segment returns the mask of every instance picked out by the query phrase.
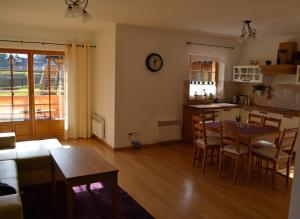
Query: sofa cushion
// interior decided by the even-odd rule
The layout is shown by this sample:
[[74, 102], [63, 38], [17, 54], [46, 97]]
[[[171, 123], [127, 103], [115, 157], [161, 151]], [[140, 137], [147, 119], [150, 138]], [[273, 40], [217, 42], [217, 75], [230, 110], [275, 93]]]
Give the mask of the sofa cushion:
[[16, 144], [16, 138], [15, 133], [11, 132], [6, 132], [8, 133], [0, 133], [0, 149], [4, 149], [15, 148]]
[[50, 149], [54, 148], [58, 148], [62, 146], [61, 145], [57, 139], [46, 139], [48, 140], [31, 141], [17, 142], [16, 146], [18, 170], [20, 171], [25, 170], [32, 170], [36, 169], [49, 168], [50, 166]]
[[1, 179], [8, 178], [17, 178], [17, 171], [16, 162], [13, 160], [9, 160], [5, 161], [0, 161], [0, 181], [5, 182]]
[[16, 150], [16, 148], [12, 149], [6, 149], [0, 150], [0, 161], [5, 160], [16, 160], [17, 155]]

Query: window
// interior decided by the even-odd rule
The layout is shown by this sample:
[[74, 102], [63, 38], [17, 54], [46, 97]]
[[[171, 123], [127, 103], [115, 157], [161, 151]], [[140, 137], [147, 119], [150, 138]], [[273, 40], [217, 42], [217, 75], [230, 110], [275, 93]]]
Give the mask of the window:
[[34, 54], [33, 60], [34, 76], [34, 88], [35, 120], [47, 120], [51, 119], [55, 120], [64, 118], [64, 83], [63, 60], [63, 56], [52, 55], [38, 54]]
[[195, 61], [191, 63], [190, 68], [190, 79], [189, 96], [194, 98], [200, 96], [214, 97], [217, 93], [217, 76], [218, 66], [217, 62], [211, 61]]
[[28, 76], [28, 54], [20, 53], [0, 53], [0, 113], [0, 122], [25, 121], [30, 119], [29, 83]]
[[64, 120], [64, 78], [63, 65], [64, 57], [62, 52], [16, 50], [0, 49], [0, 122], [15, 122], [35, 120]]

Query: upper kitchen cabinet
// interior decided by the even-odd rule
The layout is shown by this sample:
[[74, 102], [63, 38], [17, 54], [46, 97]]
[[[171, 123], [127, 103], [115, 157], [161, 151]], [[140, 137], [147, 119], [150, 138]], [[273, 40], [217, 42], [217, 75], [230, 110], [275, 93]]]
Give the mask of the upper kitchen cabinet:
[[233, 81], [238, 82], [246, 82], [261, 83], [262, 81], [262, 76], [260, 66], [256, 65], [251, 65], [249, 66], [234, 66], [233, 73]]

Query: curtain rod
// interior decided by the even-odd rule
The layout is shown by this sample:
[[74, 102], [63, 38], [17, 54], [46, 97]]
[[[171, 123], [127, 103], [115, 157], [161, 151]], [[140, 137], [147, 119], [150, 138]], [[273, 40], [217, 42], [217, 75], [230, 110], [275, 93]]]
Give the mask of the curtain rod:
[[193, 42], [187, 41], [187, 45], [196, 45], [200, 46], [215, 47], [219, 48], [232, 49], [233, 51], [234, 47], [232, 46], [216, 45], [216, 44], [200, 43]]
[[[56, 43], [49, 42], [35, 41], [28, 41], [12, 40], [6, 40], [0, 39], [0, 42], [10, 42], [19, 43], [23, 44], [21, 43], [35, 44], [50, 45], [57, 45], [62, 46], [66, 45], [70, 45], [72, 44]], [[85, 45], [80, 44], [78, 45], [75, 46], [83, 47]], [[93, 45], [89, 46], [92, 48], [96, 48], [97, 47]]]

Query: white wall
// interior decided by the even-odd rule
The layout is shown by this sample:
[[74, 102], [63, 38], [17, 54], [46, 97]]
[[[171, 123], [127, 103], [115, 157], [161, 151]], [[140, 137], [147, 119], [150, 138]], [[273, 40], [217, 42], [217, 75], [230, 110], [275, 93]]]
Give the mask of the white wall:
[[[60, 29], [50, 29], [42, 27], [38, 28], [19, 26], [6, 25], [0, 24], [1, 33], [0, 34], [0, 39], [6, 40], [6, 39], [10, 40], [33, 41], [55, 42], [59, 43], [74, 42], [82, 43], [83, 42], [90, 42], [92, 45], [94, 42], [94, 33], [82, 32], [68, 31]], [[65, 50], [63, 46], [48, 45], [36, 44], [27, 44], [3, 42], [0, 42], [0, 48], [4, 48], [27, 49], [50, 50], [62, 51]]]
[[93, 111], [97, 114], [105, 118], [105, 141], [112, 146], [116, 145], [115, 144], [115, 75], [116, 35], [116, 25], [112, 25], [107, 27], [101, 31], [97, 33], [96, 38], [95, 36], [97, 46], [96, 51], [94, 58], [93, 74], [92, 78], [93, 82]]
[[[188, 78], [187, 72], [189, 60], [189, 54], [192, 53], [219, 57], [226, 64], [226, 73], [225, 80], [231, 79], [232, 65], [237, 63], [239, 47], [233, 40], [203, 36], [195, 34], [147, 28], [119, 24], [117, 25], [116, 72], [115, 130], [115, 147], [120, 147], [129, 146], [130, 142], [128, 138], [128, 133], [135, 131], [140, 132], [140, 139], [143, 144], [156, 143], [155, 124], [156, 120], [175, 119], [181, 119], [182, 115], [183, 93], [183, 80]], [[163, 57], [164, 65], [162, 69], [157, 73], [153, 73], [147, 70], [145, 64], [146, 55], [153, 52], [157, 52]], [[214, 43], [224, 45], [233, 45], [237, 47], [235, 50], [222, 49], [202, 46], [187, 46], [186, 41], [191, 41], [207, 43]]]

